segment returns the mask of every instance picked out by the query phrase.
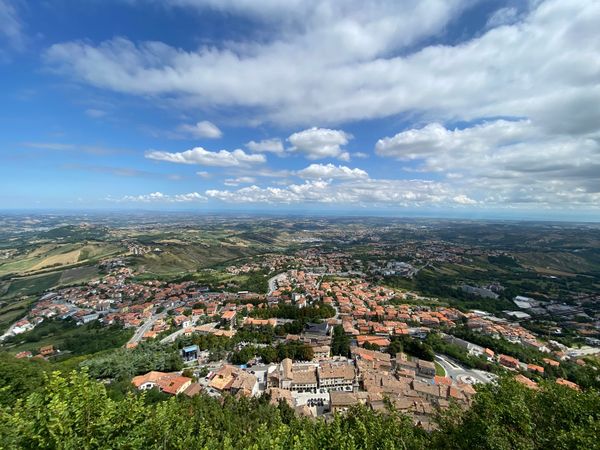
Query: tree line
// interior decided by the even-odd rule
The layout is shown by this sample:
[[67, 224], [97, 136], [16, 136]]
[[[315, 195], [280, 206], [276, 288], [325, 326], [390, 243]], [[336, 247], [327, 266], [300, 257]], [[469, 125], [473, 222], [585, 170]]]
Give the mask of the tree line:
[[0, 449], [191, 449], [195, 448], [252, 449], [546, 449], [599, 449], [600, 421], [600, 395], [594, 390], [579, 392], [553, 384], [542, 384], [540, 390], [530, 390], [507, 378], [502, 378], [498, 383], [479, 387], [470, 409], [453, 407], [435, 417], [435, 431], [428, 433], [413, 425], [411, 419], [390, 407], [386, 410], [376, 412], [365, 406], [353, 407], [344, 415], [337, 414], [330, 420], [313, 420], [296, 416], [287, 404], [271, 405], [267, 396], [257, 399], [225, 397], [217, 399], [202, 395], [190, 399], [184, 396], [170, 398], [164, 401], [146, 402], [146, 394], [131, 393], [119, 399], [110, 398], [104, 384], [95, 381], [85, 373], [73, 372], [66, 376], [56, 372], [45, 379], [40, 389], [12, 405], [0, 407]]

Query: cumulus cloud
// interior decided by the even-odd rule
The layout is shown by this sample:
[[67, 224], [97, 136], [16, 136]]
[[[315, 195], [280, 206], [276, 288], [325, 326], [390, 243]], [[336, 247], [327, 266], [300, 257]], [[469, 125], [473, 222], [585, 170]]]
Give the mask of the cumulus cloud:
[[222, 150], [215, 152], [208, 151], [201, 147], [197, 147], [190, 150], [172, 153], [163, 151], [149, 151], [145, 153], [145, 158], [161, 161], [184, 164], [195, 164], [207, 166], [226, 167], [233, 167], [251, 164], [265, 163], [266, 159], [264, 155], [256, 154], [248, 154], [241, 149], [237, 149], [232, 151]]
[[402, 160], [410, 160], [424, 158], [430, 156], [436, 156], [443, 152], [452, 152], [458, 150], [471, 153], [516, 142], [520, 142], [536, 133], [529, 120], [515, 121], [497, 120], [480, 124], [469, 128], [449, 130], [439, 123], [432, 123], [420, 129], [412, 129], [401, 132], [392, 137], [383, 138], [378, 140], [375, 147], [376, 153], [381, 156], [390, 156]]
[[246, 147], [251, 151], [257, 153], [273, 153], [277, 155], [282, 155], [284, 152], [284, 147], [282, 141], [278, 138], [274, 138], [272, 139], [267, 139], [259, 141], [251, 141], [246, 144]]
[[[135, 42], [118, 38], [95, 45], [86, 42], [74, 41], [55, 44], [45, 53], [46, 61], [55, 69], [94, 86], [137, 95], [169, 97], [187, 106], [238, 106], [261, 109], [259, 120], [283, 123], [340, 123], [344, 121], [382, 117], [408, 112], [420, 112], [430, 117], [458, 117], [469, 119], [487, 116], [522, 116], [545, 121], [548, 128], [562, 127], [573, 130], [595, 128], [600, 120], [597, 50], [600, 46], [600, 34], [595, 31], [600, 19], [600, 3], [594, 0], [567, 2], [560, 0], [541, 0], [515, 23], [490, 29], [457, 45], [436, 45], [421, 47], [415, 44], [421, 39], [435, 35], [460, 13], [465, 2], [430, 1], [421, 2], [381, 1], [374, 5], [370, 2], [319, 2], [312, 12], [297, 1], [279, 9], [298, 12], [299, 27], [285, 28], [267, 41], [227, 43], [222, 47], [202, 47], [194, 51], [186, 51], [158, 42]], [[225, 8], [239, 14], [254, 14], [263, 5], [248, 6], [248, 2], [227, 2], [221, 7], [203, 1], [201, 7]]]
[[325, 165], [321, 164], [312, 164], [307, 167], [297, 172], [297, 175], [302, 178], [309, 179], [361, 179], [368, 178], [368, 173], [362, 169], [356, 168], [352, 169], [346, 166], [329, 164]]
[[108, 201], [122, 203], [182, 203], [204, 201], [208, 198], [196, 192], [171, 195], [161, 193], [157, 191], [149, 194], [133, 195], [127, 195], [117, 199], [110, 197], [107, 198]]
[[187, 124], [183, 124], [178, 127], [178, 131], [183, 134], [196, 138], [209, 138], [214, 139], [222, 137], [222, 132], [216, 125], [209, 121], [200, 121], [193, 125]]
[[600, 142], [595, 134], [576, 136], [557, 134], [550, 135], [540, 127], [528, 120], [513, 121], [497, 120], [476, 125], [462, 129], [448, 129], [438, 123], [430, 124], [422, 128], [403, 131], [392, 137], [380, 139], [376, 145], [376, 154], [405, 161], [412, 160], [417, 161], [417, 170], [424, 172], [435, 172], [446, 173], [446, 178], [469, 192], [479, 193], [487, 204], [497, 204], [536, 203], [540, 205], [581, 204], [597, 205], [600, 198]]
[[236, 190], [207, 190], [205, 193], [207, 197], [231, 203], [258, 203], [279, 204], [323, 203], [343, 205], [393, 206], [397, 207], [442, 205], [447, 207], [462, 206], [471, 202], [476, 202], [466, 195], [458, 193], [449, 186], [442, 183], [423, 180], [374, 180], [367, 179], [344, 182], [337, 184], [330, 181], [320, 180], [308, 180], [301, 184], [291, 184], [285, 187], [261, 187], [254, 185]]
[[314, 159], [336, 158], [346, 161], [350, 159], [348, 152], [342, 150], [341, 146], [346, 145], [353, 136], [341, 130], [337, 130], [312, 127], [312, 128], [297, 132], [289, 136], [288, 140], [292, 146], [289, 151], [303, 154], [306, 158], [316, 160]]

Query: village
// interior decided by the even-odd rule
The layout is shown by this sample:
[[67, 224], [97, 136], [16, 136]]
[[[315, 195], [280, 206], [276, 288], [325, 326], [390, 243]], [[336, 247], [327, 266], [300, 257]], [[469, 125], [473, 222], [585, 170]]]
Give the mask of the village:
[[[153, 371], [133, 377], [131, 383], [138, 390], [156, 389], [170, 395], [257, 396], [268, 395], [272, 403], [285, 402], [299, 414], [310, 417], [329, 416], [361, 403], [373, 409], [384, 409], [390, 405], [411, 416], [417, 425], [429, 430], [432, 416], [452, 403], [468, 408], [479, 383], [494, 382], [498, 373], [464, 366], [446, 355], [436, 353], [432, 360], [412, 356], [396, 345], [400, 342], [422, 342], [433, 334], [466, 354], [501, 370], [515, 373], [516, 380], [533, 389], [538, 388], [534, 376], [544, 376], [544, 366], [558, 367], [562, 361], [579, 358], [556, 342], [545, 342], [519, 324], [483, 311], [464, 311], [448, 306], [431, 306], [434, 300], [412, 292], [375, 285], [367, 281], [348, 256], [339, 252], [324, 254], [312, 248], [293, 257], [273, 255], [258, 263], [227, 267], [227, 272], [241, 272], [269, 268], [268, 293], [213, 291], [192, 281], [170, 283], [153, 280], [133, 282], [134, 272], [119, 261], [108, 262], [109, 273], [101, 279], [82, 286], [66, 288], [44, 294], [25, 317], [14, 323], [3, 337], [14, 336], [32, 329], [47, 319], [70, 319], [81, 325], [97, 320], [106, 325], [117, 324], [135, 331], [125, 346], [132, 350], [148, 340], [178, 346], [185, 370], [177, 372]], [[303, 356], [277, 358], [266, 362], [260, 355], [251, 355], [244, 364], [232, 364], [230, 351], [216, 356], [210, 350], [193, 343], [196, 336], [211, 336], [232, 341], [240, 331], [260, 333], [267, 329], [278, 330], [274, 343], [305, 346]], [[451, 335], [457, 325], [477, 334], [504, 340], [546, 354], [543, 365], [530, 364]], [[321, 318], [309, 316], [296, 330], [297, 320], [275, 312], [285, 307], [297, 314], [309, 311], [323, 313]], [[37, 355], [27, 352], [18, 353], [16, 358], [51, 357], [61, 350], [50, 346], [40, 349]], [[236, 351], [267, 345], [236, 340]], [[555, 381], [578, 390], [576, 383], [560, 378]]]

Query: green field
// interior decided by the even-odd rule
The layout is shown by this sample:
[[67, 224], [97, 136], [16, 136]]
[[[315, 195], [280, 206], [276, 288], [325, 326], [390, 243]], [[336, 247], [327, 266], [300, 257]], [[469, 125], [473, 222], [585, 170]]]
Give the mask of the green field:
[[82, 283], [89, 281], [94, 278], [96, 278], [99, 274], [98, 268], [94, 266], [83, 266], [62, 271], [59, 283], [61, 285], [77, 284]]
[[12, 279], [3, 297], [4, 298], [11, 298], [29, 295], [39, 294], [58, 285], [61, 275], [60, 271], [42, 275], [19, 278]]
[[176, 244], [163, 245], [159, 253], [149, 253], [142, 256], [131, 258], [131, 262], [141, 271], [160, 276], [167, 275], [180, 275], [184, 273], [194, 272], [200, 269], [210, 267], [216, 264], [221, 264], [225, 262], [248, 256], [256, 255], [263, 250], [247, 247], [238, 247], [227, 245], [217, 245], [208, 247], [203, 245], [195, 244], [186, 245]]

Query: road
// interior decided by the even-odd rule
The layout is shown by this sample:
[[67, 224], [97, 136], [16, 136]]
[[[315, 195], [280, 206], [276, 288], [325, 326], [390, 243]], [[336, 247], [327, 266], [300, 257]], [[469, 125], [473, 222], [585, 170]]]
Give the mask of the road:
[[495, 379], [495, 375], [484, 371], [464, 368], [453, 360], [446, 356], [440, 355], [435, 355], [435, 359], [445, 370], [447, 376], [456, 381], [470, 384], [479, 383], [489, 383]]
[[160, 343], [163, 344], [174, 342], [185, 330], [185, 328], [182, 328], [160, 340]]
[[286, 272], [284, 272], [276, 275], [272, 277], [268, 280], [268, 295], [271, 295], [277, 288], [277, 281], [286, 277]]
[[[181, 328], [167, 336], [162, 339], [161, 339], [160, 343], [163, 344], [173, 342], [184, 332], [186, 328]], [[208, 325], [212, 325], [212, 328], [215, 328], [218, 324], [218, 322], [211, 322], [213, 323], [204, 324], [204, 326]]]
[[145, 333], [151, 329], [153, 325], [159, 318], [163, 318], [165, 316], [165, 312], [158, 314], [153, 314], [150, 319], [143, 323], [136, 331], [133, 336], [128, 342], [127, 344], [137, 344], [142, 338]]

